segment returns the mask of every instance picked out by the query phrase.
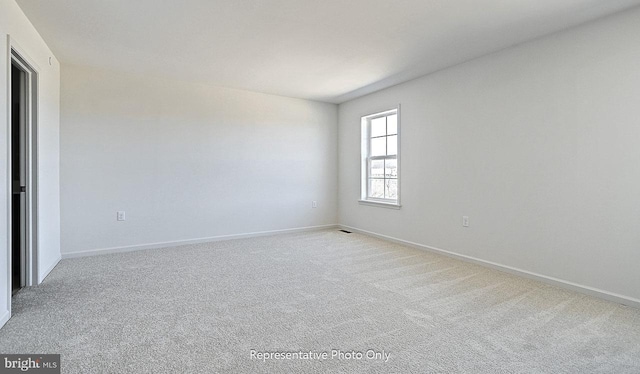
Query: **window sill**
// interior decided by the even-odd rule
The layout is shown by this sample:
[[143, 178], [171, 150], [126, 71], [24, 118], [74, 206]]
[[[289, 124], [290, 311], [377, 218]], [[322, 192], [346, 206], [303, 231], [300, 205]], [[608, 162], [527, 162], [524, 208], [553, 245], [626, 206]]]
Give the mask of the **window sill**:
[[401, 205], [393, 203], [388, 203], [375, 201], [367, 200], [359, 200], [359, 204], [364, 205], [379, 207], [387, 208], [390, 209], [394, 209], [398, 210], [401, 209]]

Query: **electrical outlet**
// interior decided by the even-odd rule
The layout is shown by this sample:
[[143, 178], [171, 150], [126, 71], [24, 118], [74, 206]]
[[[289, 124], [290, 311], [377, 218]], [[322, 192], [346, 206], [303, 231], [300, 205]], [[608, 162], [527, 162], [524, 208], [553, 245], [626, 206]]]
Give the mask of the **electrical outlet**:
[[312, 201], [312, 208], [317, 208], [317, 201]]
[[469, 227], [469, 217], [467, 216], [463, 216], [462, 219], [462, 223], [463, 227]]
[[126, 219], [125, 211], [117, 211], [117, 221], [125, 221]]

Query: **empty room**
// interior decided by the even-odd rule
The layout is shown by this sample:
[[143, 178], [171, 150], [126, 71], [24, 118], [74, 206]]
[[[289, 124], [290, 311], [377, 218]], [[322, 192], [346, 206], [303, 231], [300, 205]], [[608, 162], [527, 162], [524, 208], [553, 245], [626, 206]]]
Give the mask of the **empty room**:
[[222, 0], [0, 0], [0, 373], [640, 373], [640, 0], [402, 0], [398, 1]]

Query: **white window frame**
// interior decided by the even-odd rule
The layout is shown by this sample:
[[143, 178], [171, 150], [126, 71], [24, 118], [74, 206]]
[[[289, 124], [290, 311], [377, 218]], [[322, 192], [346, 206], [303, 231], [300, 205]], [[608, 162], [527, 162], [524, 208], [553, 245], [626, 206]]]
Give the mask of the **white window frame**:
[[[400, 105], [393, 108], [367, 115], [361, 117], [361, 194], [359, 202], [361, 204], [396, 209], [400, 209], [401, 205], [400, 201], [401, 195], [401, 146], [401, 126]], [[374, 198], [368, 197], [369, 179], [369, 161], [373, 160], [393, 158], [388, 156], [370, 156], [371, 134], [371, 121], [378, 118], [388, 116], [393, 114], [397, 114], [397, 153], [395, 157], [397, 164], [397, 199]]]

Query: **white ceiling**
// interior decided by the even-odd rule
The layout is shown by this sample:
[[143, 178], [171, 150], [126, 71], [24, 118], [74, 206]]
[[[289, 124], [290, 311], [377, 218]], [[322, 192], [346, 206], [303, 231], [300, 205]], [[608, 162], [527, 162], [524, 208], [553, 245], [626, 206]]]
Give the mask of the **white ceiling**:
[[92, 66], [223, 86], [294, 97], [338, 103], [519, 43], [640, 4], [639, 0], [162, 0], [16, 0], [62, 63]]

